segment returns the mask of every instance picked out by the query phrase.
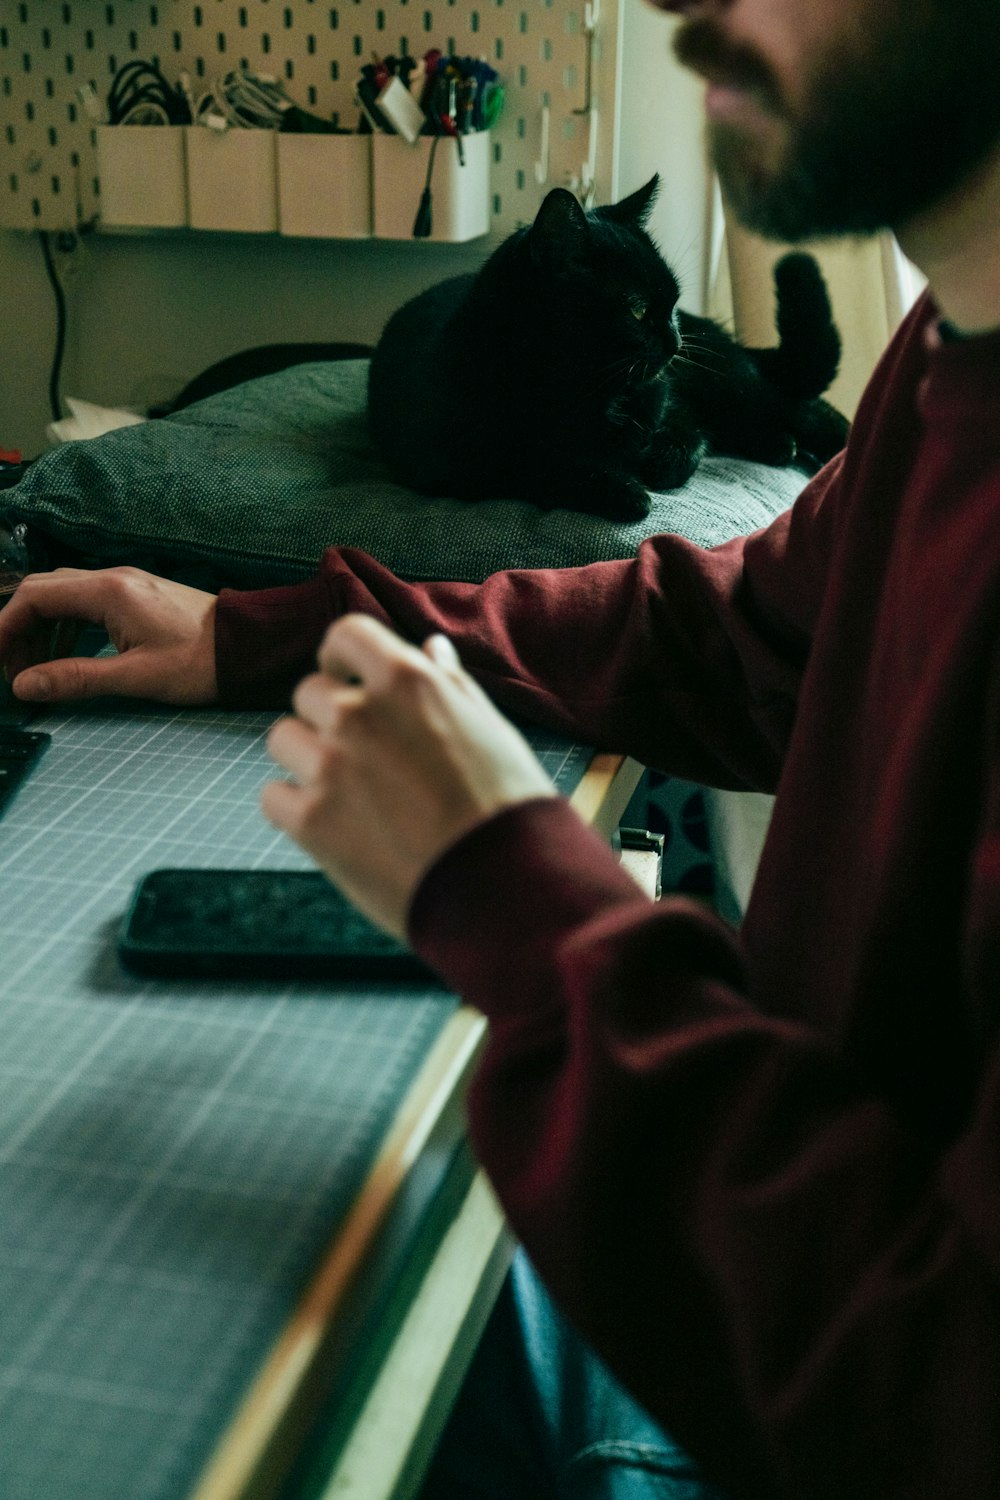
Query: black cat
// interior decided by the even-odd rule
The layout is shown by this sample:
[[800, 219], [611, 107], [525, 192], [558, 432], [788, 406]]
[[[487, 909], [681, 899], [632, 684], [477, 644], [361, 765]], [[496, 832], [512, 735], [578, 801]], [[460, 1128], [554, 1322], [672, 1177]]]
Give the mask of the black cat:
[[650, 509], [649, 493], [682, 486], [709, 450], [783, 466], [797, 461], [810, 473], [843, 447], [849, 424], [820, 397], [836, 374], [841, 347], [820, 270], [810, 255], [787, 255], [775, 269], [780, 345], [773, 349], [744, 349], [714, 322], [678, 309], [679, 284], [643, 227], [659, 186], [657, 177], [617, 204], [585, 212], [570, 191], [558, 188], [547, 194], [532, 226], [515, 231], [477, 272], [434, 285], [389, 318], [370, 364], [368, 403], [371, 435], [397, 481], [424, 493], [473, 500], [501, 497], [523, 499], [544, 508], [566, 507], [620, 519], [641, 519]]

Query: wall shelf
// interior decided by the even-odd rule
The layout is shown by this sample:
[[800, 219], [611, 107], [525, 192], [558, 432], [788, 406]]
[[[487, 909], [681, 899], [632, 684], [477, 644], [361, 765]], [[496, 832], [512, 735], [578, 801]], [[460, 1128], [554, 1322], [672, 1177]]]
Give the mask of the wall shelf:
[[[347, 0], [200, 0], [19, 0], [4, 8], [0, 31], [0, 229], [70, 229], [100, 217], [95, 128], [83, 111], [76, 89], [90, 82], [102, 100], [117, 69], [131, 59], [155, 60], [170, 80], [187, 69], [195, 95], [240, 64], [280, 77], [290, 95], [305, 108], [353, 127], [358, 114], [352, 91], [361, 65], [375, 55], [420, 55], [431, 46], [486, 59], [500, 73], [506, 88], [506, 104], [490, 143], [490, 229], [503, 233], [532, 218], [545, 191], [554, 184], [581, 187], [591, 143], [591, 120], [579, 114], [588, 44], [585, 0]], [[594, 96], [597, 115], [599, 197], [608, 198], [611, 176], [616, 8], [612, 0], [604, 6], [594, 50]], [[548, 157], [548, 179], [538, 182], [537, 164]]]

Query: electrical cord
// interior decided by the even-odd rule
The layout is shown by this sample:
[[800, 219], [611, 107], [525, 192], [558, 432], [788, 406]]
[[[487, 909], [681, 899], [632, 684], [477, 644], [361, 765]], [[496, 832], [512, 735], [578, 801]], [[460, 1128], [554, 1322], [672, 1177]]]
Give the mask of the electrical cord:
[[438, 134], [433, 134], [429, 151], [427, 172], [412, 231], [412, 238], [426, 238], [430, 236], [433, 226], [431, 185], [437, 142], [441, 138]]
[[66, 298], [55, 267], [48, 232], [41, 229], [39, 236], [46, 272], [54, 295], [56, 312], [56, 326], [55, 343], [48, 387], [49, 400], [53, 421], [59, 421], [62, 416], [60, 389], [61, 371], [65, 347], [67, 319]]
[[157, 65], [135, 58], [119, 68], [112, 81], [107, 98], [107, 121], [111, 124], [189, 124], [192, 119], [189, 93], [182, 85], [172, 86]]
[[216, 80], [211, 90], [200, 98], [195, 109], [196, 120], [219, 130], [230, 128], [264, 128], [281, 129], [286, 111], [294, 108], [294, 104], [279, 81], [268, 75], [253, 74], [249, 69], [238, 69]]

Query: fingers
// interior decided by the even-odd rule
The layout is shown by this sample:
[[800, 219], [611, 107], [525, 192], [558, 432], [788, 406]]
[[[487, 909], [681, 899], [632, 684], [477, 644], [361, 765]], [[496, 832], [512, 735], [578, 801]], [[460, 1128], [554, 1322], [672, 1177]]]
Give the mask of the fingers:
[[449, 638], [442, 634], [436, 634], [429, 637], [424, 641], [422, 649], [425, 655], [437, 665], [444, 667], [460, 667], [461, 663], [457, 651]]
[[0, 652], [6, 642], [22, 631], [44, 620], [74, 619], [102, 623], [108, 596], [111, 571], [99, 572], [84, 569], [60, 568], [46, 573], [29, 574], [21, 581], [12, 597], [0, 614]]
[[261, 790], [259, 804], [264, 817], [274, 827], [292, 837], [296, 835], [301, 819], [300, 810], [302, 794], [300, 789], [288, 782], [278, 781], [268, 781]]
[[321, 744], [316, 732], [300, 719], [289, 716], [276, 721], [269, 732], [266, 743], [268, 754], [301, 784], [311, 783], [318, 778], [328, 753]]
[[88, 621], [99, 623], [103, 620], [108, 586], [98, 581], [100, 576], [88, 570], [65, 568], [48, 573], [30, 574], [23, 579], [12, 597], [0, 613], [0, 658], [11, 681], [25, 669], [71, 649], [76, 631], [71, 622]]
[[261, 789], [260, 804], [263, 814], [272, 825], [296, 839], [305, 847], [309, 846], [305, 825], [317, 805], [318, 790], [324, 778], [328, 778], [335, 761], [336, 751], [326, 742], [322, 741], [316, 731], [300, 719], [289, 716], [276, 721], [267, 736], [267, 749], [271, 759], [293, 777], [291, 781], [270, 781]]
[[318, 660], [321, 672], [346, 684], [362, 683], [371, 688], [384, 687], [398, 672], [415, 666], [422, 671], [426, 665], [426, 657], [379, 621], [363, 615], [345, 615], [330, 627], [320, 647]]
[[[127, 566], [96, 571], [66, 568], [26, 577], [0, 615], [0, 662], [17, 695], [29, 701], [58, 700], [102, 693], [149, 698], [176, 704], [203, 704], [215, 701], [217, 690], [214, 648], [215, 596]], [[82, 621], [104, 626], [119, 655], [90, 661], [67, 657], [73, 646], [72, 629]]]
[[11, 684], [16, 698], [30, 702], [55, 702], [101, 695], [146, 696], [146, 685], [140, 653], [107, 657], [73, 657], [48, 661], [13, 674]]
[[359, 687], [331, 677], [324, 673], [315, 673], [303, 679], [293, 692], [292, 705], [296, 714], [323, 735], [329, 738], [337, 732], [347, 709], [360, 706], [364, 697], [363, 690]]
[[260, 794], [263, 815], [300, 845], [359, 908], [388, 930], [403, 937], [414, 891], [433, 861], [471, 828], [513, 802], [556, 794], [551, 782], [522, 736], [497, 711], [459, 663], [453, 647], [443, 636], [432, 637], [420, 651], [371, 618], [347, 615], [329, 629], [319, 652], [320, 671], [301, 681], [293, 697], [294, 715], [275, 724], [268, 738], [268, 751], [295, 780], [269, 782]]

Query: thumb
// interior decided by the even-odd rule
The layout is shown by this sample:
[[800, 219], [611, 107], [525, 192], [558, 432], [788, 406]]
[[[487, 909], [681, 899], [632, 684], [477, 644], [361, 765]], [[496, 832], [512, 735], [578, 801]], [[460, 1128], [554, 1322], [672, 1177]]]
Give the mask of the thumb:
[[47, 662], [40, 666], [23, 670], [14, 677], [11, 686], [16, 698], [30, 702], [54, 702], [107, 694], [142, 696], [147, 689], [139, 679], [127, 654], [104, 657], [70, 657]]
[[436, 664], [443, 667], [457, 667], [461, 666], [460, 658], [451, 640], [445, 635], [438, 633], [429, 637], [424, 641], [422, 649], [427, 656]]

